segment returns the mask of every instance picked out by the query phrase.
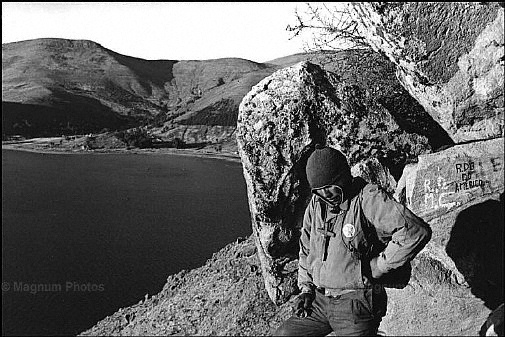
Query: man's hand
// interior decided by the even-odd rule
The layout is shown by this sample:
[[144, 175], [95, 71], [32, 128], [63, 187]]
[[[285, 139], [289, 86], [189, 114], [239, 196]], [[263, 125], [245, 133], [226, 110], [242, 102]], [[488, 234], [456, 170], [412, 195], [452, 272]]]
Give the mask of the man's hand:
[[311, 315], [312, 309], [312, 302], [314, 301], [315, 297], [315, 293], [311, 292], [302, 292], [298, 297], [295, 303], [294, 310], [295, 308], [295, 314], [299, 317], [304, 318]]
[[370, 263], [372, 277], [376, 279], [379, 278], [385, 274], [379, 270], [377, 266], [377, 257], [376, 257], [372, 259], [371, 258]]

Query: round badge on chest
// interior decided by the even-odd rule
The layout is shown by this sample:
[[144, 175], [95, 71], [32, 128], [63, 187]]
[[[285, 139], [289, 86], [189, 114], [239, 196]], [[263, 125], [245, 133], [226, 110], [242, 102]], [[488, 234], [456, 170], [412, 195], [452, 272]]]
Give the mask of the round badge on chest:
[[345, 237], [350, 238], [354, 236], [356, 231], [356, 230], [353, 224], [345, 224], [342, 229], [342, 232]]

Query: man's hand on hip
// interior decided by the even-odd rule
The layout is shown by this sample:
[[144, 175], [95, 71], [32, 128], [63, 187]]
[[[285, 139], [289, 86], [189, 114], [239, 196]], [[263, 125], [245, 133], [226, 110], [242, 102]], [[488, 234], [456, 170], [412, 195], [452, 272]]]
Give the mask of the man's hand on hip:
[[372, 277], [376, 279], [379, 278], [385, 274], [381, 271], [379, 269], [377, 265], [377, 257], [374, 258], [370, 260], [370, 265]]
[[310, 316], [310, 315], [312, 311], [312, 302], [314, 301], [315, 297], [315, 293], [313, 292], [302, 292], [298, 297], [295, 303], [294, 307], [296, 316], [303, 318]]

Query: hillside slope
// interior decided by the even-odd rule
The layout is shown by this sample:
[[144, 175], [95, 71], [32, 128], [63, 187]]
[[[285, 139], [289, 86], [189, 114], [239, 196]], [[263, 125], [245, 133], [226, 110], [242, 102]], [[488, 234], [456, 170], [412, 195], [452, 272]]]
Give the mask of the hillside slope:
[[[4, 135], [21, 134], [27, 136], [54, 135], [96, 132], [103, 128], [118, 129], [154, 123], [164, 127], [164, 122], [177, 118], [174, 124], [209, 123], [215, 125], [232, 126], [236, 121], [236, 114], [240, 101], [253, 85], [276, 70], [277, 66], [258, 63], [243, 59], [233, 58], [200, 61], [148, 60], [121, 55], [94, 42], [86, 40], [37, 39], [2, 44], [2, 102], [4, 102], [2, 118]], [[164, 129], [172, 129], [173, 123]]]
[[157, 295], [147, 296], [135, 305], [120, 309], [112, 315], [105, 318], [89, 329], [80, 334], [86, 336], [109, 335], [204, 335], [255, 336], [270, 335], [290, 313], [290, 302], [278, 308], [270, 300], [266, 294], [252, 236], [246, 239], [240, 239], [228, 245], [218, 252], [202, 267], [188, 271], [184, 270], [177, 274], [169, 276], [163, 289]]

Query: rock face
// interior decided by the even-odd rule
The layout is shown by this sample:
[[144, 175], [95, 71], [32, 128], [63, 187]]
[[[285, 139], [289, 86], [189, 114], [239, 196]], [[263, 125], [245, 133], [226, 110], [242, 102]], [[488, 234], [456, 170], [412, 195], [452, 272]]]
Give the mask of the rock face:
[[402, 290], [388, 289], [389, 301], [389, 312], [383, 321], [381, 328], [388, 335], [408, 335], [412, 334], [435, 335], [477, 335], [490, 312], [503, 302], [503, 277], [504, 175], [504, 138], [463, 144], [432, 154], [420, 155], [418, 163], [407, 166], [398, 186], [397, 195], [405, 194], [407, 206], [428, 222], [433, 230], [432, 239], [414, 261], [411, 281], [408, 287]]
[[[348, 50], [336, 54], [329, 63], [323, 60], [314, 63], [324, 63], [324, 69], [333, 72], [349, 85], [356, 85], [360, 88], [365, 88], [364, 98], [367, 105], [379, 106], [387, 111], [395, 120], [402, 130], [423, 135], [428, 138], [429, 143], [434, 151], [443, 146], [452, 145], [453, 141], [446, 132], [405, 89], [398, 80], [396, 74], [396, 65], [383, 55], [369, 50]], [[398, 159], [398, 153], [393, 158]], [[320, 57], [314, 60], [319, 61]]]
[[386, 166], [380, 163], [379, 159], [373, 157], [354, 165], [351, 169], [351, 175], [355, 177], [361, 177], [367, 181], [371, 183], [376, 184], [380, 186], [385, 190], [392, 194], [394, 193], [397, 188], [397, 182], [391, 174]]
[[[359, 164], [380, 153], [390, 152], [405, 158], [430, 151], [427, 137], [402, 131], [387, 110], [366, 100], [366, 89], [342, 80], [333, 73], [324, 71], [318, 66], [309, 62], [302, 62], [294, 66], [280, 70], [258, 83], [244, 98], [239, 109], [237, 132], [237, 141], [247, 185], [252, 224], [267, 290], [274, 303], [283, 303], [296, 289], [295, 279], [297, 263], [299, 229], [309, 194], [308, 184], [305, 175], [305, 163], [316, 143], [321, 143], [341, 149], [348, 157], [351, 165]], [[373, 170], [361, 170], [357, 167], [357, 172], [368, 172], [368, 180]], [[367, 168], [372, 164], [364, 164]]]
[[402, 290], [389, 289], [389, 312], [380, 327], [389, 335], [401, 334], [448, 335], [476, 335], [490, 312], [503, 302], [503, 245], [504, 209], [503, 198], [504, 86], [504, 4], [492, 3], [350, 3], [348, 8], [359, 25], [359, 30], [374, 50], [384, 53], [397, 67], [397, 76], [404, 87], [447, 132], [457, 145], [434, 154], [421, 155], [417, 164], [406, 165], [394, 196], [431, 224], [433, 232], [432, 240], [413, 262], [413, 270], [410, 286]]
[[[359, 29], [374, 49], [386, 55], [397, 66], [396, 75], [403, 87], [425, 108], [409, 116], [388, 110], [388, 99], [380, 96], [383, 90], [373, 90], [362, 81], [352, 81], [345, 73], [325, 72], [313, 64], [305, 62], [276, 72], [256, 85], [240, 104], [237, 139], [247, 184], [253, 229], [267, 292], [276, 304], [284, 303], [296, 289], [295, 285], [298, 231], [309, 193], [304, 171], [305, 161], [318, 141], [342, 150], [350, 159], [354, 174], [379, 183], [396, 197], [429, 223], [433, 230], [433, 239], [412, 262], [412, 279], [406, 289], [389, 289], [389, 311], [380, 328], [388, 334], [452, 334], [475, 335], [488, 316], [503, 300], [503, 189], [503, 135], [503, 82], [504, 78], [503, 7], [497, 4], [465, 3], [351, 3], [349, 8], [360, 25]], [[420, 136], [415, 124], [423, 119], [423, 112], [427, 112], [452, 140], [439, 139], [436, 153], [431, 154], [426, 139], [435, 129]], [[389, 173], [391, 160], [395, 155], [418, 163], [406, 166], [397, 188]], [[381, 155], [392, 143], [395, 149], [388, 159]]]
[[398, 78], [411, 94], [449, 134], [456, 143], [469, 140], [486, 139], [504, 135], [504, 90], [503, 86], [504, 70], [504, 5], [499, 3], [415, 2], [407, 3], [349, 3], [349, 10], [359, 24], [358, 29], [373, 49], [385, 53], [398, 67]]
[[504, 150], [503, 137], [493, 140], [477, 142], [455, 146], [449, 149], [432, 154], [419, 156], [419, 162], [406, 167], [405, 174], [401, 177], [404, 182], [405, 196], [407, 206], [417, 214], [426, 220], [430, 220], [459, 207], [465, 206], [468, 202], [478, 200], [503, 191]]

